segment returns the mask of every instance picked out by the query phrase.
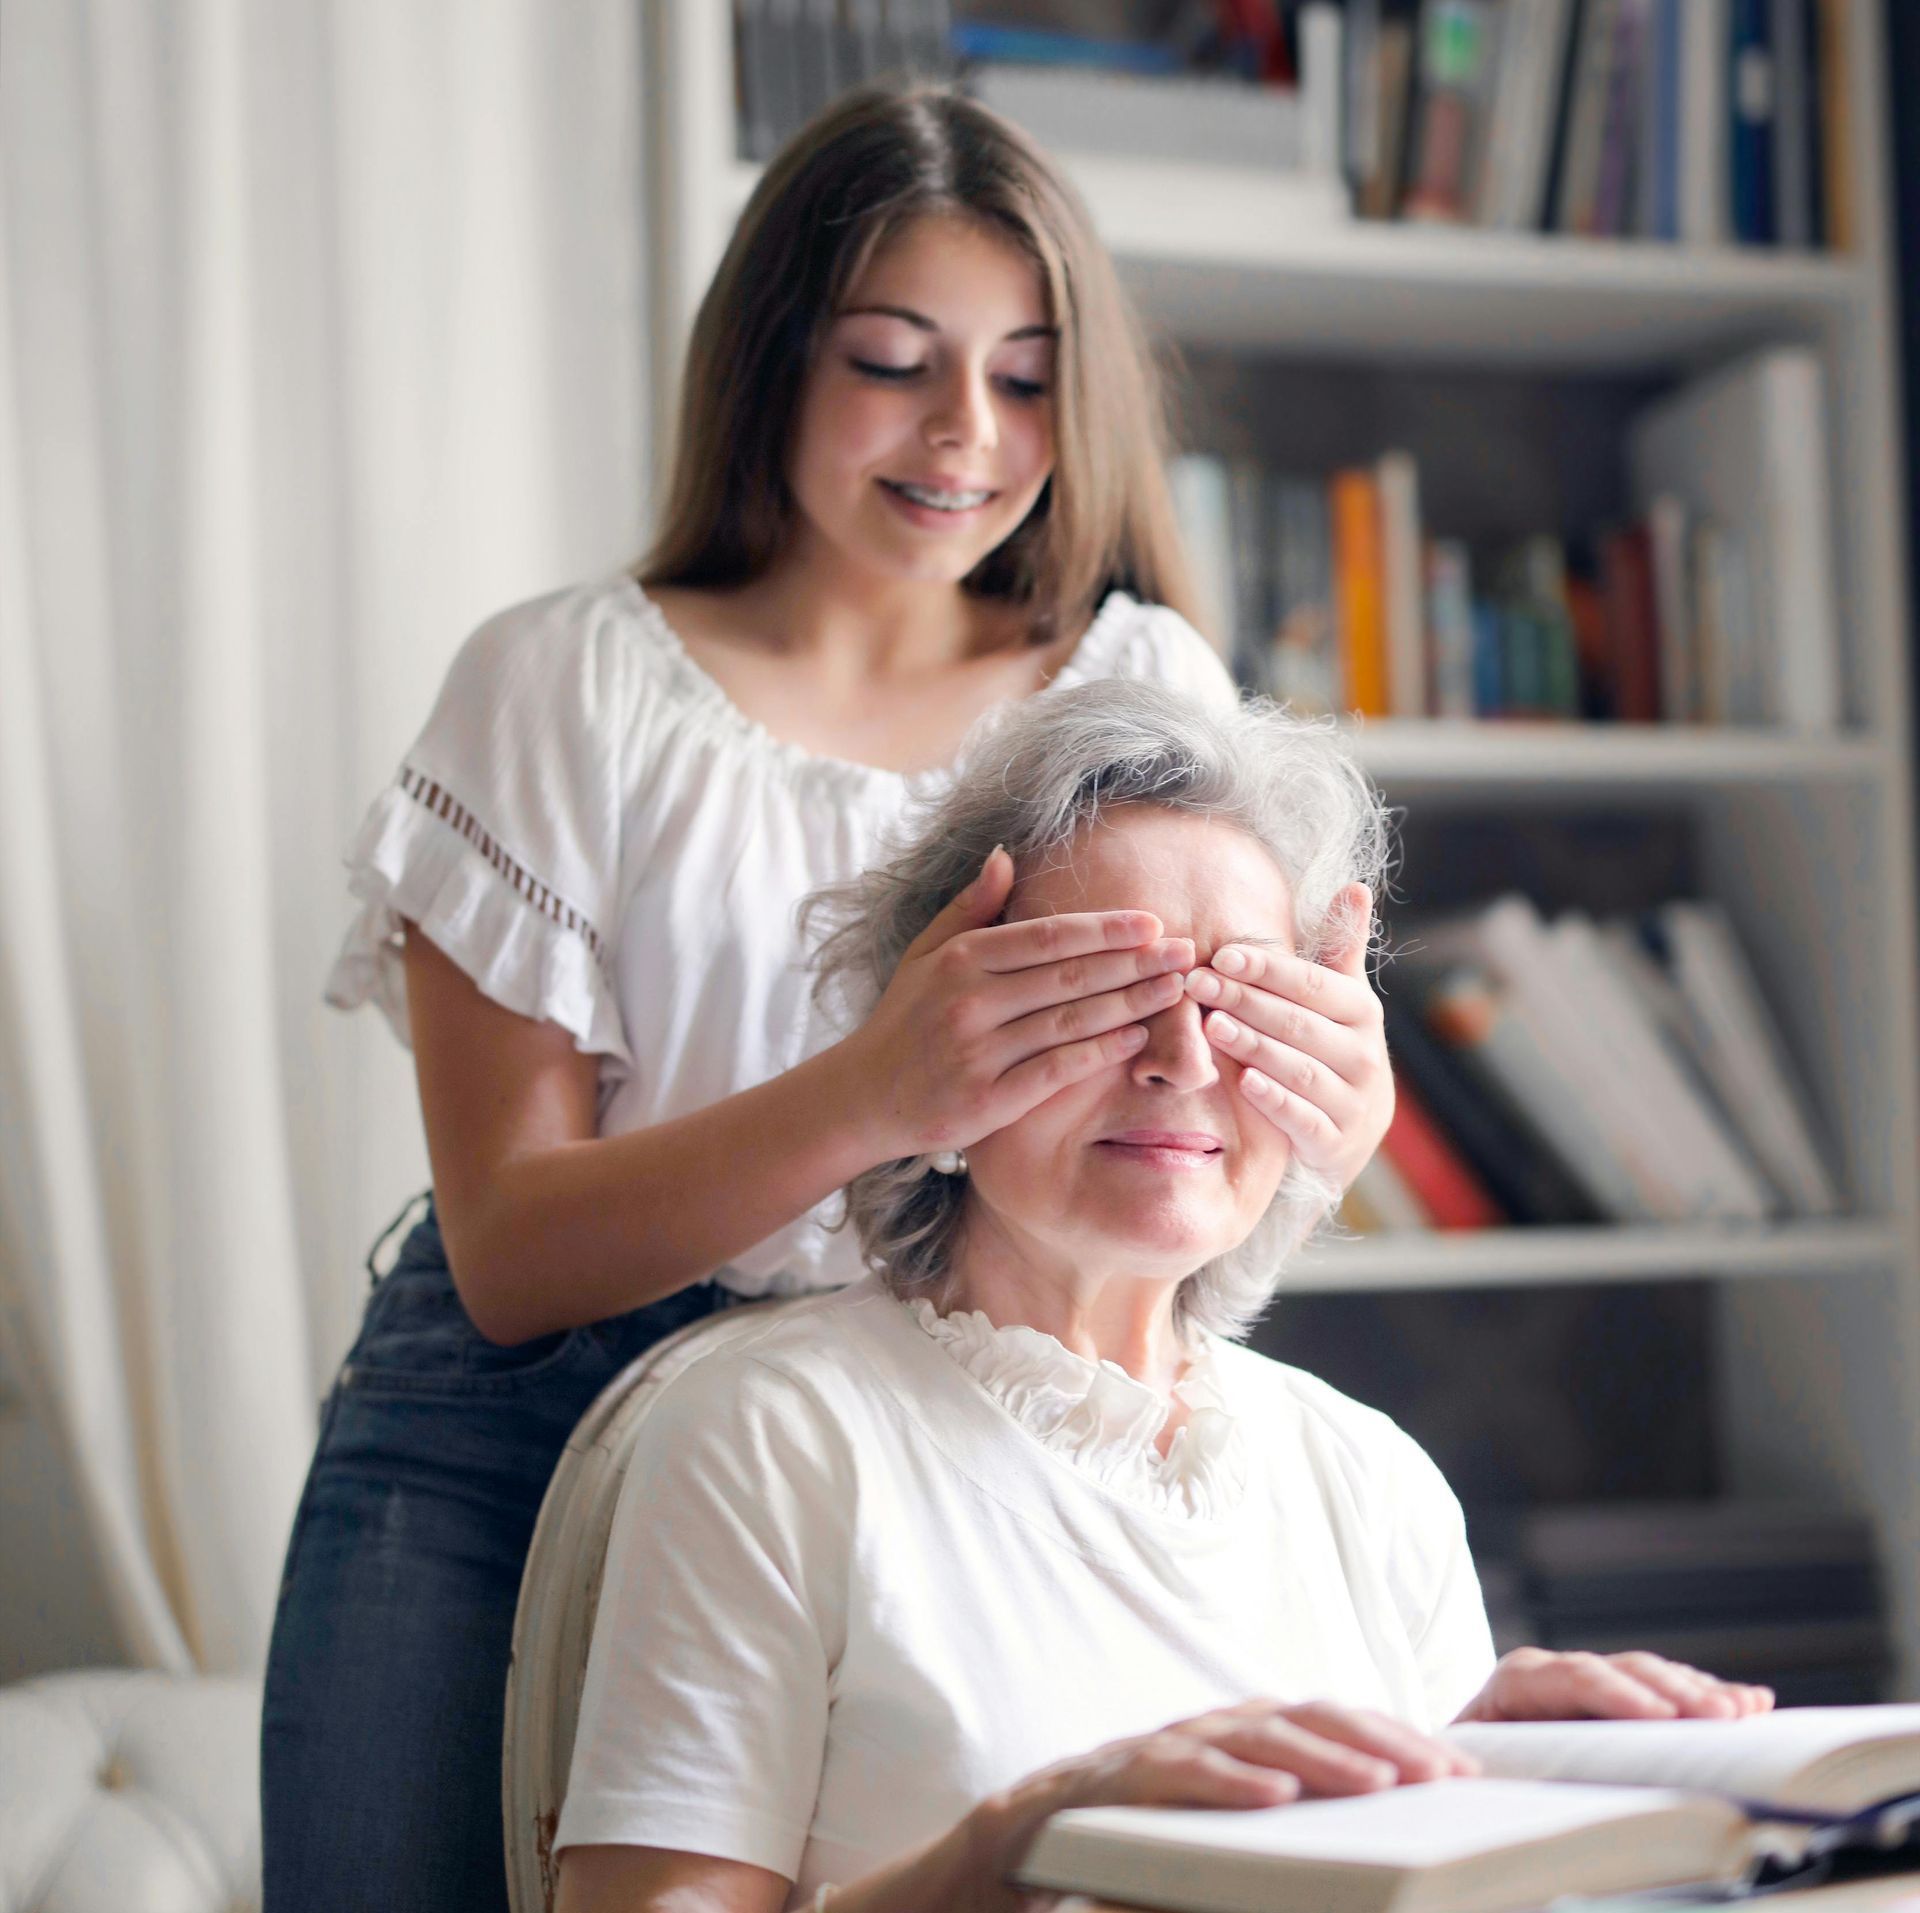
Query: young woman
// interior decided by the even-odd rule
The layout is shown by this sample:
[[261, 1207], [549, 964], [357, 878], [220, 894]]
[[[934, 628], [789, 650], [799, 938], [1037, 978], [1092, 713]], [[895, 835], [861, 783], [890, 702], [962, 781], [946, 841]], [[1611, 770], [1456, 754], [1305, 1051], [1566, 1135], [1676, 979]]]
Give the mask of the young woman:
[[[813, 1002], [797, 900], [874, 863], [912, 803], [944, 789], [973, 720], [1003, 702], [1102, 677], [1151, 678], [1225, 704], [1232, 687], [1192, 626], [1165, 487], [1159, 394], [1115, 277], [1073, 195], [1029, 143], [977, 106], [935, 90], [846, 99], [772, 162], [699, 312], [686, 371], [678, 460], [658, 544], [640, 569], [503, 612], [468, 640], [424, 730], [349, 853], [360, 914], [330, 982], [336, 1004], [377, 1000], [415, 1055], [434, 1186], [332, 1390], [290, 1547], [268, 1668], [262, 1746], [267, 1910], [504, 1907], [498, 1768], [503, 1686], [519, 1575], [557, 1451], [596, 1391], [649, 1342], [737, 1297], [841, 1286], [861, 1272], [835, 1193], [875, 1165], [968, 1145], [1136, 1050], [1195, 962], [1194, 946], [1139, 910], [1089, 910], [1001, 925], [1012, 860], [993, 853], [928, 931], [928, 950], [856, 1028], [832, 1024]], [[1342, 903], [1355, 932], [1328, 964], [1290, 963], [1243, 992], [1241, 1041], [1275, 1089], [1260, 1109], [1331, 1195], [1377, 1146], [1393, 1101], [1376, 1003], [1365, 980], [1369, 895], [1356, 884]]]

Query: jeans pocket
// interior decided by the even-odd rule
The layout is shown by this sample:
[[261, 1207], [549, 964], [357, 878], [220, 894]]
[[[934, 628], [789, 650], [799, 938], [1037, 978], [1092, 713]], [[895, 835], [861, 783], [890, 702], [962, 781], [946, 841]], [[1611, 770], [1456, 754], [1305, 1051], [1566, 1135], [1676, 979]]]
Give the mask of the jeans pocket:
[[400, 1265], [382, 1279], [369, 1304], [362, 1330], [342, 1372], [340, 1384], [358, 1394], [383, 1393], [412, 1396], [481, 1397], [518, 1392], [599, 1353], [597, 1344], [587, 1329], [565, 1330], [508, 1346], [491, 1343], [475, 1328], [446, 1269]]

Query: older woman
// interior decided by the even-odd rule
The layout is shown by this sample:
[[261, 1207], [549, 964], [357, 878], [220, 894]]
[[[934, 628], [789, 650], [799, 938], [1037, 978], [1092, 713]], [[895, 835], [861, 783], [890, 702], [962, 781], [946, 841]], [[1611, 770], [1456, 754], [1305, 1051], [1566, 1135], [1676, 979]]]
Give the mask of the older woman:
[[1138, 909], [1193, 946], [1183, 989], [1146, 1013], [1124, 1058], [966, 1147], [879, 1168], [851, 1185], [848, 1209], [872, 1274], [849, 1290], [791, 1306], [670, 1384], [644, 1426], [615, 1524], [559, 1840], [562, 1909], [772, 1909], [831, 1898], [837, 1913], [1013, 1904], [1004, 1880], [1038, 1822], [1062, 1805], [1128, 1800], [1247, 1807], [1444, 1776], [1468, 1764], [1432, 1734], [1459, 1715], [1751, 1712], [1771, 1698], [1650, 1657], [1493, 1656], [1458, 1504], [1427, 1457], [1390, 1422], [1310, 1377], [1234, 1345], [1327, 1201], [1260, 1104], [1284, 1093], [1290, 1054], [1233, 1017], [1241, 992], [1341, 940], [1340, 901], [1381, 872], [1383, 814], [1334, 734], [1266, 708], [1211, 713], [1159, 688], [1112, 682], [1035, 698], [991, 731], [903, 855], [829, 901], [844, 919], [825, 946], [823, 983], [868, 1004], [897, 976], [944, 959], [928, 926], [996, 848], [1015, 864], [1009, 920]]

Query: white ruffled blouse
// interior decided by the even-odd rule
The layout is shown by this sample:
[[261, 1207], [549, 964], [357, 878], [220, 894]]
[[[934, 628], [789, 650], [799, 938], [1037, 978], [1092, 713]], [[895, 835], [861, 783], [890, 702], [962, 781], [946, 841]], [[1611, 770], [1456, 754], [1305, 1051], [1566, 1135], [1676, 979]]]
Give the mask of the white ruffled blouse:
[[[635, 1433], [614, 1519], [556, 1844], [670, 1845], [761, 1867], [794, 1883], [791, 1907], [939, 1836], [982, 1798], [1066, 1757], [1258, 1694], [1376, 1708], [1427, 1729], [1451, 1719], [1486, 1679], [1493, 1656], [1460, 1508], [1430, 1460], [1390, 1421], [1300, 1371], [1218, 1339], [1203, 1345], [1190, 1379], [1196, 1414], [1165, 1473], [1196, 1486], [1192, 1514], [1144, 1459], [1168, 1404], [1037, 1332], [908, 1308], [873, 1277], [758, 1318], [659, 1389]], [[1198, 1497], [1234, 1504], [1209, 1519]]]
[[[625, 573], [518, 605], [487, 621], [459, 649], [428, 721], [346, 853], [350, 887], [360, 906], [327, 981], [327, 1001], [344, 1009], [375, 1001], [403, 1043], [408, 1040], [400, 925], [413, 920], [494, 1000], [525, 1016], [557, 1023], [599, 1061], [598, 1131], [609, 1135], [673, 1119], [784, 1072], [845, 1034], [816, 1001], [795, 907], [815, 887], [848, 879], [878, 859], [915, 808], [948, 788], [951, 769], [905, 774], [805, 752], [751, 721], [689, 654], [654, 601]], [[1047, 690], [1108, 676], [1156, 679], [1215, 704], [1233, 699], [1232, 684], [1211, 648], [1177, 613], [1112, 592]], [[831, 1232], [837, 1197], [742, 1255], [718, 1278], [742, 1294], [785, 1293], [843, 1285], [861, 1273], [852, 1232]]]
[[1221, 1387], [1212, 1339], [1201, 1335], [1173, 1394], [1190, 1413], [1162, 1456], [1156, 1444], [1174, 1404], [1114, 1362], [1083, 1357], [1046, 1332], [1026, 1325], [995, 1325], [983, 1311], [954, 1311], [944, 1316], [924, 1297], [905, 1304], [922, 1329], [1033, 1438], [1119, 1495], [1158, 1511], [1211, 1519], [1233, 1510], [1246, 1490], [1245, 1434]]

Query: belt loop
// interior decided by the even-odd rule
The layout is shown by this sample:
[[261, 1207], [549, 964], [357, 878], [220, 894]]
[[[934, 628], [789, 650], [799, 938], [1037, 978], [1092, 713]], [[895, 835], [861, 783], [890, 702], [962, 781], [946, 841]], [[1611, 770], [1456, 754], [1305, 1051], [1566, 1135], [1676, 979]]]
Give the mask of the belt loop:
[[417, 1206], [431, 1200], [431, 1188], [409, 1198], [397, 1216], [378, 1236], [371, 1247], [365, 1261], [371, 1287], [376, 1287], [386, 1274], [391, 1272], [391, 1262], [385, 1270], [376, 1265], [381, 1251], [404, 1226], [408, 1225]]

